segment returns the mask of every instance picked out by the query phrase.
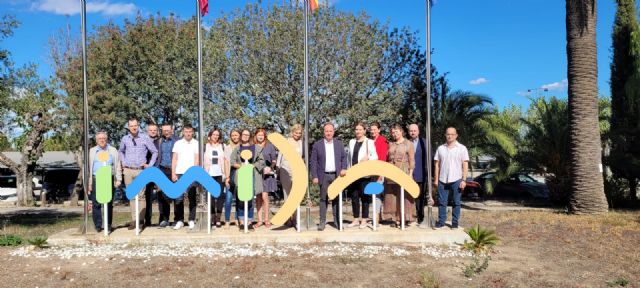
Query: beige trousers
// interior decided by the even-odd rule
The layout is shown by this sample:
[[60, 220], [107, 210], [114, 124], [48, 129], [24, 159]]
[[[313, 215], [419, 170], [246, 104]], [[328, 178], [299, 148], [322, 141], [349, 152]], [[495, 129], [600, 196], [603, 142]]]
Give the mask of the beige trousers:
[[[139, 208], [142, 208], [138, 212], [140, 223], [144, 222], [146, 209], [146, 200], [144, 190], [144, 188], [139, 191], [138, 195], [139, 203]], [[124, 168], [123, 170], [124, 178], [124, 182], [127, 187], [143, 170], [128, 169], [130, 168]], [[131, 218], [133, 223], [135, 223], [136, 211], [135, 198], [130, 201]]]

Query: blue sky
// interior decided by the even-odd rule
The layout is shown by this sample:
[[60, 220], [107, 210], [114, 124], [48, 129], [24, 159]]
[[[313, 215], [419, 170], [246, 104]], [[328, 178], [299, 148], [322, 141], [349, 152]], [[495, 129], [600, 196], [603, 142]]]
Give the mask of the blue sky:
[[[449, 72], [449, 79], [453, 88], [482, 93], [492, 97], [497, 105], [502, 107], [511, 104], [529, 106], [528, 95], [537, 95], [566, 97], [566, 75], [565, 0], [434, 0], [432, 11], [432, 47], [435, 51], [432, 60], [440, 72]], [[13, 60], [19, 65], [31, 62], [39, 65], [38, 71], [43, 78], [51, 77], [48, 42], [49, 37], [69, 25], [73, 33], [80, 33], [79, 0], [0, 0], [0, 14], [14, 14], [21, 24], [12, 37], [4, 40], [1, 47], [11, 51]], [[364, 11], [376, 19], [389, 22], [390, 26], [406, 26], [419, 33], [424, 44], [425, 32], [425, 0], [327, 0], [339, 10], [357, 12]], [[144, 14], [159, 12], [165, 14], [172, 12], [186, 19], [195, 14], [195, 1], [153, 0], [88, 0], [88, 26], [100, 25], [112, 20], [118, 23], [140, 11]], [[609, 67], [611, 55], [611, 33], [615, 10], [615, 0], [599, 0], [597, 34], [600, 95], [609, 95]], [[255, 1], [243, 0], [209, 0], [210, 12], [204, 19], [205, 25], [212, 22], [221, 11], [229, 11]], [[263, 0], [265, 4], [288, 2], [290, 0]]]

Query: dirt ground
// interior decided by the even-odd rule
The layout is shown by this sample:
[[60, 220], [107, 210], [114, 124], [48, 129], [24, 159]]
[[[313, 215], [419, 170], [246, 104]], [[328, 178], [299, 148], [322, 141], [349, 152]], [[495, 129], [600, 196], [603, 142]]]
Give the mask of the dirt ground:
[[[136, 258], [116, 257], [88, 257], [65, 259], [52, 257], [37, 259], [10, 255], [16, 248], [0, 247], [0, 258], [4, 273], [0, 273], [0, 283], [5, 287], [209, 287], [506, 287], [607, 287], [623, 283], [630, 287], [640, 287], [640, 212], [613, 212], [599, 216], [573, 216], [553, 212], [535, 211], [464, 211], [462, 224], [466, 227], [476, 224], [496, 230], [501, 242], [496, 248], [487, 270], [471, 278], [466, 278], [462, 272], [463, 266], [470, 262], [470, 258], [435, 258], [418, 253], [402, 256], [385, 255], [368, 258], [361, 258], [344, 255], [336, 257], [249, 257], [245, 258], [169, 257]], [[408, 251], [418, 251], [418, 247], [404, 246]]]

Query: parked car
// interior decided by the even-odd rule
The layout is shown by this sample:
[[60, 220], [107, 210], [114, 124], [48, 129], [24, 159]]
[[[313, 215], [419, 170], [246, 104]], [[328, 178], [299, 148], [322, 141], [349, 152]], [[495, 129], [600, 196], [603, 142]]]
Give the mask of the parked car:
[[43, 173], [43, 191], [46, 193], [47, 201], [58, 202], [68, 200], [73, 192], [78, 175], [80, 170], [75, 167], [47, 167]]
[[[17, 201], [17, 180], [15, 175], [2, 175], [0, 178], [0, 201], [13, 202]], [[33, 183], [33, 189], [35, 195], [35, 191], [41, 191], [42, 187], [40, 180], [35, 177], [32, 179]]]
[[480, 175], [473, 179], [475, 182], [479, 183], [480, 187], [479, 192], [484, 197], [488, 188], [493, 186], [493, 195], [497, 197], [520, 198], [531, 198], [548, 200], [550, 196], [549, 190], [546, 184], [538, 181], [526, 173], [520, 172], [512, 174], [506, 179], [499, 182], [495, 179], [496, 173], [494, 172], [488, 172]]

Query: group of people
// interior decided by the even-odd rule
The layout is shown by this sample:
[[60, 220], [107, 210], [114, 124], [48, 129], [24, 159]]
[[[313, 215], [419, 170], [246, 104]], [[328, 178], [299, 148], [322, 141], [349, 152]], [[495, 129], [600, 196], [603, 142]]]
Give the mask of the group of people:
[[[268, 229], [272, 226], [270, 222], [269, 195], [277, 190], [280, 183], [285, 201], [292, 188], [291, 167], [288, 162], [267, 139], [267, 131], [261, 127], [255, 131], [232, 129], [229, 134], [229, 141], [225, 143], [222, 132], [216, 127], [207, 133], [202, 166], [199, 162], [199, 143], [194, 137], [194, 128], [188, 124], [182, 127], [182, 139], [175, 136], [172, 124], [149, 124], [145, 133], [141, 133], [138, 119], [129, 119], [128, 124], [129, 133], [122, 138], [118, 149], [109, 145], [107, 132], [96, 132], [96, 146], [89, 151], [89, 168], [90, 176], [88, 190], [93, 209], [92, 218], [97, 231], [103, 230], [102, 207], [97, 203], [94, 191], [96, 171], [103, 166], [111, 165], [114, 186], [129, 185], [142, 170], [154, 166], [161, 170], [168, 179], [175, 182], [192, 166], [201, 166], [222, 187], [220, 196], [211, 198], [211, 211], [212, 223], [218, 227], [230, 228], [232, 201], [236, 202], [236, 212], [233, 222], [242, 230], [246, 213], [250, 230], [263, 226]], [[415, 199], [405, 191], [404, 202], [400, 203], [401, 186], [383, 177], [363, 178], [352, 183], [348, 190], [352, 205], [353, 221], [346, 227], [355, 228], [364, 228], [368, 226], [372, 197], [364, 194], [364, 188], [371, 180], [384, 183], [384, 193], [377, 200], [382, 202], [380, 219], [393, 227], [400, 227], [402, 218], [408, 223], [428, 227], [424, 212], [425, 205], [433, 203], [432, 197], [425, 192], [427, 180], [425, 165], [427, 157], [434, 156], [434, 184], [437, 188], [439, 213], [435, 229], [444, 228], [449, 190], [453, 190], [454, 201], [451, 228], [457, 228], [460, 215], [460, 199], [467, 175], [469, 157], [466, 147], [458, 142], [456, 129], [451, 127], [446, 130], [446, 143], [438, 147], [434, 154], [427, 151], [426, 140], [420, 137], [418, 124], [408, 125], [408, 139], [401, 124], [390, 125], [390, 142], [381, 133], [381, 125], [376, 121], [369, 125], [369, 137], [364, 123], [358, 122], [353, 126], [354, 136], [345, 148], [341, 140], [334, 138], [335, 126], [331, 123], [323, 124], [323, 138], [312, 144], [309, 165], [312, 183], [320, 186], [318, 231], [325, 230], [328, 201], [327, 189], [336, 178], [345, 176], [350, 167], [362, 162], [375, 160], [389, 162], [411, 176], [420, 188], [420, 195]], [[151, 225], [152, 195], [157, 197], [159, 213], [158, 227], [179, 230], [185, 226], [184, 197], [188, 198], [189, 215], [186, 224], [191, 229], [195, 228], [197, 202], [196, 184], [192, 184], [182, 196], [172, 200], [152, 183], [137, 195], [141, 209], [136, 211], [135, 205], [131, 205], [131, 220], [127, 229], [135, 229], [137, 212], [141, 230]], [[238, 184], [236, 172], [247, 162], [254, 166], [254, 200], [248, 202], [248, 211], [237, 197]], [[302, 139], [303, 128], [299, 123], [291, 126], [288, 142], [303, 159], [306, 152]], [[333, 225], [338, 229], [338, 198], [332, 201]], [[109, 218], [106, 227], [111, 231], [112, 217], [112, 203], [107, 203]], [[241, 157], [241, 152], [249, 150], [252, 156], [245, 162]], [[295, 217], [291, 217], [285, 225], [296, 227]], [[170, 222], [171, 202], [174, 206], [174, 220]], [[254, 209], [258, 215], [254, 222]], [[109, 156], [97, 157], [98, 153]]]

